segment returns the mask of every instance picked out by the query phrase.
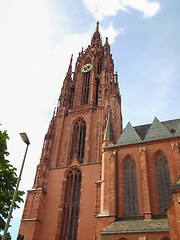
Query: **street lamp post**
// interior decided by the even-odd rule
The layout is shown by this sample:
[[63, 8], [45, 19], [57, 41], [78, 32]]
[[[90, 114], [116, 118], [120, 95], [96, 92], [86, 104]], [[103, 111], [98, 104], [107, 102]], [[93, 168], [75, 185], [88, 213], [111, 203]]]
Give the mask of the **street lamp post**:
[[21, 178], [22, 173], [25, 161], [27, 153], [28, 147], [30, 144], [30, 142], [26, 133], [20, 133], [20, 135], [22, 139], [26, 144], [27, 145], [26, 148], [22, 164], [20, 171], [19, 176], [17, 180], [16, 189], [15, 189], [13, 197], [10, 208], [7, 220], [5, 227], [4, 232], [2, 239], [2, 240], [6, 240], [7, 233], [10, 221], [12, 214], [12, 213], [14, 206], [18, 190], [19, 185]]

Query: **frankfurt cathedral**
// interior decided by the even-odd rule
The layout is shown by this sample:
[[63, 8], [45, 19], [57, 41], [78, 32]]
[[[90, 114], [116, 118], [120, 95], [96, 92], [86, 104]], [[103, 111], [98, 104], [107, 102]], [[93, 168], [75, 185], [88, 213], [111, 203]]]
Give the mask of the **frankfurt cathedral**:
[[63, 84], [57, 106], [44, 139], [41, 157], [38, 165], [32, 190], [28, 191], [18, 236], [24, 236], [24, 240], [163, 240], [180, 240], [180, 119], [161, 122], [155, 117], [152, 123], [138, 126], [132, 126], [130, 121], [123, 130], [122, 126], [121, 97], [118, 82], [118, 74], [114, 70], [114, 64], [107, 37], [103, 45], [99, 29], [99, 23], [97, 23], [96, 29], [92, 37], [90, 45], [79, 53], [75, 66], [76, 71], [72, 72], [72, 56]]

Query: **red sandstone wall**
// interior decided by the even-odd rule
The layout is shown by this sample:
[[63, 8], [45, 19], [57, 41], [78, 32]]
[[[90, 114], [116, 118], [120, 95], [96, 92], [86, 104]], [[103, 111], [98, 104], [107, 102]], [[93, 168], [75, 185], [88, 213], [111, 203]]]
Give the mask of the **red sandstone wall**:
[[[78, 232], [78, 240], [89, 239], [93, 239], [95, 228], [95, 222], [94, 217], [96, 205], [96, 186], [95, 182], [99, 180], [100, 167], [99, 164], [94, 164], [90, 165], [87, 165], [80, 167], [82, 174], [82, 183], [81, 188], [80, 207], [79, 217]], [[59, 219], [63, 200], [61, 196], [62, 192], [63, 184], [64, 174], [67, 168], [62, 169], [58, 169], [50, 170], [49, 175], [46, 198], [45, 207], [43, 213], [43, 220], [41, 226], [41, 233], [38, 240], [43, 240], [56, 239], [59, 233], [60, 227], [61, 219]]]
[[[176, 160], [174, 156], [174, 152], [171, 146], [171, 141], [164, 140], [143, 144], [145, 148], [145, 160], [143, 164], [140, 155], [142, 150], [142, 145], [134, 144], [127, 146], [119, 147], [118, 154], [118, 172], [119, 192], [118, 196], [119, 202], [119, 211], [118, 215], [123, 217], [125, 213], [124, 196], [124, 184], [123, 165], [123, 161], [128, 154], [132, 157], [136, 164], [136, 176], [137, 186], [138, 200], [139, 214], [142, 215], [149, 209], [154, 216], [160, 213], [160, 208], [158, 190], [155, 165], [154, 162], [154, 156], [158, 151], [162, 151], [166, 157], [168, 161], [169, 172], [170, 176], [171, 184], [175, 183], [179, 172], [180, 173], [179, 167]], [[146, 183], [144, 180], [145, 176], [147, 179]], [[143, 165], [146, 164], [146, 170]], [[147, 174], [143, 172], [147, 170]], [[179, 144], [180, 146], [180, 141]]]

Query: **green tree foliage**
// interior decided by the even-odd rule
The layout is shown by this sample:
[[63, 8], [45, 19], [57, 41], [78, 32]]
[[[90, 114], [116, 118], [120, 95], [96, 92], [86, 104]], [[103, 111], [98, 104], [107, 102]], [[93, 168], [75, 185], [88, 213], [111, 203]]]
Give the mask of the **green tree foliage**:
[[[17, 179], [16, 171], [17, 169], [12, 166], [6, 158], [9, 154], [7, 150], [7, 141], [9, 138], [7, 132], [8, 131], [1, 131], [0, 129], [0, 238], [1, 240], [1, 235], [3, 232], [8, 215], [11, 203], [13, 197], [14, 191], [16, 185]], [[16, 204], [22, 202], [24, 201], [21, 197], [25, 193], [22, 191], [18, 191], [18, 192], [14, 209], [18, 208], [20, 207]], [[7, 239], [11, 239], [10, 235], [8, 232]]]

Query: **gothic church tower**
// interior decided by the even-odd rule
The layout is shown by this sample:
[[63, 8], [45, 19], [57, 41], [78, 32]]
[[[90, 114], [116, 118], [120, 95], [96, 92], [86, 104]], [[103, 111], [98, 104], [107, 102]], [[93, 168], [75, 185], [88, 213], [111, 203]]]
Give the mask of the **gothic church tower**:
[[111, 168], [111, 176], [115, 175], [112, 162], [112, 167], [103, 163], [102, 147], [117, 142], [122, 130], [121, 101], [118, 85], [118, 77], [114, 70], [114, 65], [107, 37], [103, 46], [99, 30], [99, 23], [97, 23], [96, 30], [92, 37], [90, 46], [80, 52], [75, 65], [75, 71], [72, 73], [72, 56], [69, 66], [63, 85], [59, 99], [57, 108], [51, 120], [47, 134], [45, 136], [40, 162], [38, 166], [34, 183], [33, 188], [28, 192], [20, 227], [19, 233], [24, 234], [25, 239], [52, 240], [54, 239], [59, 240], [71, 239], [73, 240], [96, 239], [97, 224], [96, 215], [104, 211], [108, 206], [111, 211], [112, 216], [116, 215], [115, 199], [113, 204], [104, 201], [106, 198], [107, 188], [112, 189], [111, 194], [112, 200], [115, 193], [115, 186], [104, 186], [102, 180], [104, 177], [105, 168]]

